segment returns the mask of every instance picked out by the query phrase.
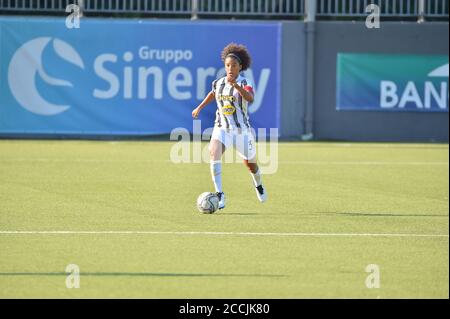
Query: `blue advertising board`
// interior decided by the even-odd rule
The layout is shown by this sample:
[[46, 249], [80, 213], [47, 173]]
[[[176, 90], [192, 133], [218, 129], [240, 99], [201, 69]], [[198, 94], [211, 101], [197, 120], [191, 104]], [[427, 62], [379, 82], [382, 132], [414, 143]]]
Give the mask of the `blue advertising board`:
[[[277, 22], [259, 23], [199, 21], [146, 21], [126, 19], [81, 19], [80, 29], [67, 29], [64, 18], [29, 18], [1, 17], [0, 25], [0, 134], [9, 134], [146, 135], [170, 133], [173, 128], [182, 127], [192, 131], [193, 121], [190, 113], [203, 99], [211, 89], [211, 82], [224, 74], [220, 55], [223, 48], [232, 42], [246, 45], [253, 58], [252, 68], [243, 74], [253, 83], [255, 91], [255, 101], [249, 108], [251, 125], [255, 128], [280, 128], [280, 42], [281, 24]], [[216, 106], [212, 102], [201, 114], [202, 128], [212, 127]]]

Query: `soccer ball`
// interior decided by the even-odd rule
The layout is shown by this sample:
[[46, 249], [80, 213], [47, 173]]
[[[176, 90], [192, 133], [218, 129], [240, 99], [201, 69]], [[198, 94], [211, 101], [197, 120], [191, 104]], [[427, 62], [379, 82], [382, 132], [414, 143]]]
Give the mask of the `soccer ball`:
[[197, 206], [198, 210], [202, 213], [208, 214], [212, 214], [218, 210], [219, 201], [219, 197], [214, 193], [209, 192], [205, 192], [200, 195], [197, 200]]

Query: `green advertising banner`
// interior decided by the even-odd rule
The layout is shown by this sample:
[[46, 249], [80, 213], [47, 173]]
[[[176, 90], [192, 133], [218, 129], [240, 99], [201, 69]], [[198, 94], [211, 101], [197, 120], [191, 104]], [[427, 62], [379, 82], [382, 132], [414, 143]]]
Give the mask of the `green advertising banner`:
[[337, 60], [337, 110], [402, 111], [435, 112], [448, 112], [449, 98], [449, 57], [444, 55], [390, 55], [368, 54], [357, 54], [339, 53]]

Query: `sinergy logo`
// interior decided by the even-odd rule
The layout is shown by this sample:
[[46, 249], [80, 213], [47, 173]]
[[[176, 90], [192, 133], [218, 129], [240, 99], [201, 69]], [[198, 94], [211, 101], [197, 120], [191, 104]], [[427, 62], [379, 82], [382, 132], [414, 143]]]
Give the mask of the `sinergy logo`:
[[17, 50], [13, 56], [8, 69], [8, 82], [12, 94], [20, 105], [27, 110], [33, 113], [41, 115], [50, 116], [61, 113], [69, 109], [70, 105], [61, 105], [51, 104], [42, 97], [36, 88], [35, 79], [37, 73], [45, 83], [54, 86], [62, 86], [73, 87], [72, 83], [67, 81], [50, 77], [44, 70], [42, 60], [43, 51], [49, 44], [52, 41], [54, 49], [58, 56], [70, 63], [84, 69], [84, 65], [82, 60], [78, 53], [68, 44], [61, 40], [48, 37], [40, 37], [26, 43]]
[[[143, 46], [135, 53], [128, 51], [121, 54], [103, 53], [96, 56], [92, 64], [92, 69], [86, 70], [93, 79], [99, 80], [93, 88], [89, 88], [89, 95], [83, 96], [100, 100], [110, 100], [118, 98], [125, 100], [143, 100], [152, 99], [156, 101], [164, 99], [166, 91], [173, 100], [189, 100], [193, 99], [202, 100], [210, 90], [212, 80], [224, 76], [225, 72], [224, 68], [217, 69], [213, 67], [199, 67], [194, 70], [181, 65], [175, 67], [171, 69], [162, 68], [151, 62], [157, 60], [166, 64], [171, 63], [177, 64], [183, 61], [188, 62], [193, 58], [193, 52], [189, 50], [158, 50]], [[12, 95], [23, 108], [38, 115], [50, 116], [59, 114], [68, 110], [71, 106], [48, 103], [40, 94], [36, 86], [35, 79], [37, 74], [47, 84], [51, 86], [59, 86], [74, 87], [69, 81], [53, 78], [46, 73], [43, 64], [43, 52], [51, 42], [56, 53], [60, 58], [84, 70], [85, 66], [83, 60], [75, 49], [66, 42], [56, 38], [46, 37], [41, 37], [29, 41], [24, 44], [16, 51], [11, 60], [8, 72], [8, 82]], [[244, 76], [252, 83], [255, 89], [255, 102], [249, 106], [249, 112], [254, 113], [260, 108], [271, 74], [271, 70], [263, 67], [257, 82], [251, 69], [244, 72]], [[123, 72], [118, 71], [121, 67]]]

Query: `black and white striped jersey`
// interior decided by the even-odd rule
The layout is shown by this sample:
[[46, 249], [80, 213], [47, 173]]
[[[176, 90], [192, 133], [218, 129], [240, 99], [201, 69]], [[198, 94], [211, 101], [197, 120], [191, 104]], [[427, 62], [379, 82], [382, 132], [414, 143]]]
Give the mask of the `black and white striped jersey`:
[[[215, 95], [218, 109], [216, 113], [215, 126], [216, 127], [228, 129], [250, 129], [250, 125], [248, 111], [248, 103], [232, 85], [228, 83], [227, 78], [223, 77], [214, 81], [212, 85], [212, 90]], [[253, 91], [252, 84], [244, 77], [240, 75], [235, 82], [248, 91]]]

